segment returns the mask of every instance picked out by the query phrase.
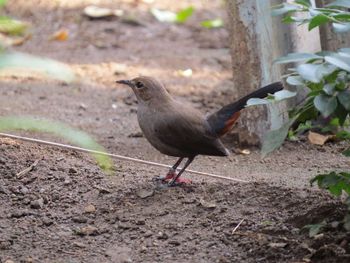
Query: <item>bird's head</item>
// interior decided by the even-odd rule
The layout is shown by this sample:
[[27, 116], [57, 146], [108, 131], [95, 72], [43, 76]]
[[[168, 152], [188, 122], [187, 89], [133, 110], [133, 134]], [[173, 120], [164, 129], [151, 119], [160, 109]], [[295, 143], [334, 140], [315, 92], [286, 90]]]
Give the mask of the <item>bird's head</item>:
[[145, 76], [141, 76], [130, 80], [122, 80], [116, 81], [117, 83], [126, 85], [132, 88], [137, 98], [139, 103], [152, 101], [153, 100], [163, 101], [165, 100], [167, 101], [170, 97], [170, 95], [162, 84], [154, 78]]

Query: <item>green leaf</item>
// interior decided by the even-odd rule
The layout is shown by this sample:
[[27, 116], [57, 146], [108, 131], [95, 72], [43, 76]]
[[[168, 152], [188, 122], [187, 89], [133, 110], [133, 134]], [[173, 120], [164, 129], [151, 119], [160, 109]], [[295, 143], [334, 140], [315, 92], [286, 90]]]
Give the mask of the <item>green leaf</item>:
[[310, 7], [311, 5], [309, 0], [295, 0], [295, 3], [302, 5], [306, 7]]
[[350, 13], [338, 13], [340, 14], [336, 14], [332, 16], [334, 18], [338, 20], [340, 20], [344, 22], [350, 22]]
[[328, 7], [341, 7], [350, 8], [350, 1], [348, 0], [337, 0], [331, 3], [326, 5]]
[[279, 64], [283, 64], [287, 63], [296, 62], [306, 61], [312, 59], [324, 59], [322, 58], [324, 57], [309, 53], [290, 53], [285, 56], [279, 58], [275, 60], [274, 59], [274, 63]]
[[310, 31], [316, 27], [317, 27], [330, 21], [330, 18], [327, 16], [323, 14], [319, 14], [319, 15], [314, 16], [309, 22], [308, 30]]
[[348, 112], [341, 103], [338, 103], [338, 105], [334, 113], [333, 113], [335, 117], [339, 119], [339, 124], [340, 126], [344, 126], [344, 124], [346, 120], [348, 113]]
[[350, 157], [350, 148], [342, 152], [343, 155], [347, 157]]
[[286, 81], [289, 85], [296, 86], [304, 86], [305, 84], [303, 80], [300, 76], [289, 76], [286, 80]]
[[323, 79], [324, 77], [329, 75], [333, 73], [337, 68], [333, 65], [327, 64], [302, 64], [297, 67], [297, 71], [302, 78], [309, 81], [313, 83], [320, 83]]
[[223, 20], [219, 18], [212, 20], [206, 20], [201, 22], [201, 26], [207, 28], [211, 29], [212, 28], [218, 28], [223, 26]]
[[252, 98], [248, 100], [246, 104], [246, 107], [254, 106], [259, 105], [269, 104], [271, 101], [267, 99], [253, 98]]
[[301, 9], [301, 8], [295, 5], [293, 5], [288, 3], [284, 3], [280, 5], [278, 5], [272, 10], [271, 15], [273, 16], [277, 16], [287, 14], [285, 13], [296, 11]]
[[[343, 130], [336, 133], [336, 138], [342, 140], [350, 140], [350, 132]], [[348, 149], [344, 151], [341, 153], [345, 156], [349, 157], [350, 155], [350, 149]]]
[[176, 18], [175, 22], [179, 23], [183, 23], [187, 21], [189, 17], [191, 17], [194, 11], [194, 8], [193, 7], [189, 7], [184, 9], [183, 9], [176, 13]]
[[335, 90], [335, 85], [334, 83], [332, 84], [327, 83], [329, 84], [324, 85], [323, 90], [326, 94], [332, 96], [334, 94]]
[[350, 31], [350, 23], [332, 23], [333, 28], [336, 33], [345, 33]]
[[320, 189], [327, 189], [330, 193], [336, 196], [340, 196], [342, 193], [342, 191], [344, 191], [348, 194], [350, 194], [350, 174], [345, 172], [344, 172], [337, 173], [333, 171], [327, 174], [320, 174], [315, 177], [311, 180], [310, 179], [311, 186], [316, 181]]
[[312, 127], [312, 122], [308, 120], [308, 121], [299, 124], [297, 129], [294, 131], [297, 133], [306, 132], [304, 131], [310, 130], [313, 126]]
[[350, 55], [350, 48], [342, 48], [338, 50], [339, 55], [340, 53], [344, 53], [348, 55], [349, 57]]
[[[0, 131], [5, 131], [22, 130], [38, 132], [45, 132], [50, 133], [63, 138], [81, 147], [97, 151], [105, 152], [104, 148], [98, 144], [87, 134], [81, 131], [72, 128], [62, 123], [45, 120], [41, 120], [30, 117], [0, 117]], [[110, 159], [106, 156], [98, 154], [93, 154], [100, 166], [107, 170], [107, 172], [111, 172], [112, 163]]]
[[318, 83], [322, 81], [323, 77], [323, 76], [320, 70], [320, 65], [310, 64], [302, 64], [297, 67], [297, 71], [302, 78], [306, 80], [314, 83]]
[[344, 90], [346, 91], [339, 92], [337, 96], [337, 97], [339, 101], [347, 111], [350, 111], [350, 91], [348, 90]]
[[275, 92], [273, 95], [274, 99], [277, 101], [279, 101], [291, 98], [296, 96], [297, 94], [297, 92], [293, 92], [288, 90], [280, 90], [282, 91]]
[[17, 52], [12, 52], [7, 51], [0, 53], [0, 71], [5, 70], [11, 69], [15, 70], [10, 73], [14, 74], [20, 69], [24, 69], [27, 71], [34, 71], [66, 82], [70, 82], [74, 80], [75, 76], [71, 69], [66, 65], [57, 61], [51, 59], [39, 57], [23, 53]]
[[328, 117], [330, 115], [336, 110], [337, 106], [337, 101], [336, 97], [329, 96], [327, 95], [321, 94], [317, 96], [316, 96], [314, 100], [314, 104], [315, 106], [321, 113], [324, 117]]
[[263, 139], [261, 152], [263, 156], [265, 156], [281, 146], [283, 143], [288, 134], [288, 131], [291, 126], [295, 120], [297, 118], [293, 118], [281, 126], [279, 129], [268, 131], [265, 135]]
[[14, 35], [20, 35], [24, 33], [28, 26], [29, 25], [25, 23], [18, 20], [13, 19], [8, 17], [2, 16], [0, 18], [0, 32], [2, 33]]
[[5, 5], [7, 1], [8, 0], [0, 0], [0, 7], [6, 6]]
[[311, 238], [315, 236], [320, 233], [322, 229], [327, 225], [325, 224], [327, 223], [323, 222], [319, 224], [311, 224], [304, 226], [304, 228], [309, 230], [309, 237]]
[[286, 15], [282, 20], [282, 22], [286, 24], [290, 24], [296, 22], [298, 22], [295, 17], [294, 17], [290, 15]]
[[350, 58], [345, 57], [338, 54], [332, 54], [334, 55], [326, 56], [325, 55], [325, 60], [329, 63], [334, 65], [340, 68], [349, 72], [350, 72]]

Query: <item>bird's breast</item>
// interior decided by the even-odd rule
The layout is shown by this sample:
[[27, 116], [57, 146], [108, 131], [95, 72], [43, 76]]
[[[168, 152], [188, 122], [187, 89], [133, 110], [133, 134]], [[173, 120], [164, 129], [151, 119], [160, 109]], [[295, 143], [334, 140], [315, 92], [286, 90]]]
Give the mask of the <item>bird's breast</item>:
[[137, 114], [139, 125], [145, 137], [152, 146], [162, 153], [171, 156], [182, 157], [186, 156], [186, 153], [163, 142], [158, 138], [159, 131], [157, 123], [164, 118], [166, 118], [166, 115], [162, 113], [162, 112], [152, 108], [139, 105]]

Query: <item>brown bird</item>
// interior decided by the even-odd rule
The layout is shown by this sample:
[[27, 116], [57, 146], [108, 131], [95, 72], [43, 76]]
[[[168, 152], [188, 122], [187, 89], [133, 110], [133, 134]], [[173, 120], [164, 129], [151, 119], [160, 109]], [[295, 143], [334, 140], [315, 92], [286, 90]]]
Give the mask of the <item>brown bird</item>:
[[[246, 102], [251, 98], [263, 98], [267, 96], [283, 89], [282, 83], [277, 82], [261, 88], [230, 104], [225, 106], [216, 112], [206, 117], [198, 110], [190, 106], [180, 103], [171, 96], [160, 82], [151, 77], [142, 76], [129, 80], [120, 80], [116, 83], [127, 85], [133, 89], [138, 101], [138, 108], [137, 115], [139, 124], [144, 135], [151, 145], [164, 154], [180, 158], [169, 171], [166, 177], [161, 179], [165, 182], [169, 181], [170, 186], [188, 182], [189, 181], [180, 178], [181, 175], [194, 159], [198, 155], [225, 156], [229, 155], [229, 151], [225, 147], [219, 138], [229, 132], [240, 115], [240, 111], [246, 106]], [[184, 158], [188, 158], [183, 168], [176, 175], [176, 170]]]

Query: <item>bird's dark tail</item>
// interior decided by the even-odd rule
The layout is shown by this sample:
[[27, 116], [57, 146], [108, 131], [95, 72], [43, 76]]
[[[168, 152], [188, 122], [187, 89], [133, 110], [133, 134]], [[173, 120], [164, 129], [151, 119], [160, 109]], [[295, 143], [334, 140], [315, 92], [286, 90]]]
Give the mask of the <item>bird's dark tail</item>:
[[283, 86], [281, 82], [276, 82], [261, 88], [249, 94], [235, 102], [225, 106], [218, 111], [210, 115], [207, 119], [213, 131], [217, 136], [221, 136], [227, 133], [231, 129], [238, 118], [240, 114], [240, 110], [241, 110], [245, 107], [248, 100], [252, 98], [265, 98], [268, 94], [272, 94], [283, 89]]

